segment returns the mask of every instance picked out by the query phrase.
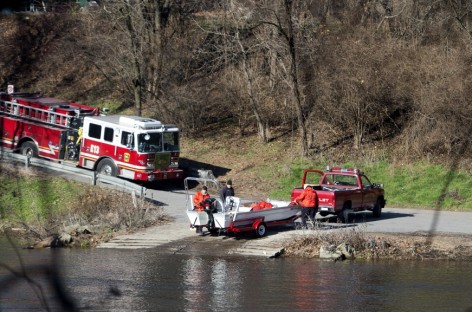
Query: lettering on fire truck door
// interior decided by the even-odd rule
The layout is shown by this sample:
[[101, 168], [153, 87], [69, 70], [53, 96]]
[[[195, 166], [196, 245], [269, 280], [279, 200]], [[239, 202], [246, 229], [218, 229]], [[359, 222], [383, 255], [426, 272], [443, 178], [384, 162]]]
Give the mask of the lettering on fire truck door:
[[[102, 126], [97, 124], [90, 123], [88, 131], [88, 136], [93, 139], [100, 140], [101, 138], [101, 134]], [[89, 152], [93, 154], [98, 155], [100, 154], [100, 146], [97, 144], [90, 144], [89, 151]]]

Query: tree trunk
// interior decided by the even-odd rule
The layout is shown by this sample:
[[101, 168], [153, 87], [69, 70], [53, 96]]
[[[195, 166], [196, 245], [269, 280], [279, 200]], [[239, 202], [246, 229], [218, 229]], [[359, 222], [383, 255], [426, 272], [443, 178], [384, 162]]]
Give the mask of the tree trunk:
[[284, 0], [284, 3], [287, 16], [288, 34], [287, 33], [289, 49], [291, 60], [291, 67], [290, 71], [291, 81], [291, 85], [293, 93], [293, 102], [295, 106], [299, 130], [300, 134], [301, 146], [301, 156], [308, 156], [308, 149], [307, 134], [305, 122], [305, 119], [303, 115], [302, 102], [299, 87], [297, 67], [297, 57], [296, 50], [295, 39], [293, 31], [292, 10], [292, 0]]
[[129, 3], [127, 3], [125, 12], [126, 16], [126, 23], [129, 34], [130, 35], [132, 51], [132, 72], [133, 90], [135, 102], [134, 106], [136, 115], [141, 117], [142, 111], [142, 76], [141, 65], [139, 56], [140, 46], [138, 35], [135, 26], [133, 18], [133, 9]]
[[242, 55], [242, 63], [243, 73], [249, 98], [249, 102], [255, 116], [258, 130], [258, 136], [261, 143], [267, 143], [268, 141], [266, 130], [259, 110], [257, 100], [255, 97], [253, 90], [253, 85], [252, 80], [250, 76], [247, 64], [247, 53], [242, 44], [239, 37], [239, 31], [236, 34], [236, 39], [240, 48]]
[[161, 0], [153, 0], [152, 9], [154, 16], [154, 24], [150, 29], [149, 39], [150, 47], [150, 51], [148, 64], [150, 80], [149, 91], [154, 101], [160, 97], [160, 80], [162, 75], [163, 55], [162, 51], [163, 49], [162, 45], [163, 43], [162, 32], [167, 20], [167, 15], [162, 12], [164, 11], [168, 12], [170, 9], [170, 4], [168, 0], [165, 0], [163, 4]]

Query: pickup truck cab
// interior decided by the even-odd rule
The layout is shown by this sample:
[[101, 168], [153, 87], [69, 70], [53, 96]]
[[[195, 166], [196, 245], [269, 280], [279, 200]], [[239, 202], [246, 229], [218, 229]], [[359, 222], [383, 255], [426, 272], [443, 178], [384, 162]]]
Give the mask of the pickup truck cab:
[[316, 192], [318, 197], [318, 211], [322, 217], [331, 214], [336, 215], [341, 222], [346, 223], [350, 222], [350, 215], [352, 212], [368, 210], [373, 212], [373, 216], [377, 218], [381, 216], [381, 211], [385, 207], [386, 201], [384, 193], [383, 185], [379, 184], [371, 183], [367, 176], [358, 169], [348, 168], [328, 168], [325, 172], [313, 169], [306, 169], [303, 174], [302, 182], [302, 186], [294, 188], [291, 195], [291, 201], [294, 201], [297, 196], [302, 193], [303, 189], [308, 185], [312, 186]]

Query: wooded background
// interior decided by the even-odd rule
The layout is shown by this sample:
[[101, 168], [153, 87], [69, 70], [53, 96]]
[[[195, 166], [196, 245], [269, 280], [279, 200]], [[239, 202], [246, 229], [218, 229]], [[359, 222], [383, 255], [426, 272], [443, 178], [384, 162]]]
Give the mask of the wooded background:
[[240, 136], [258, 134], [261, 145], [287, 135], [296, 138], [302, 156], [314, 155], [339, 144], [359, 151], [366, 145], [382, 148], [392, 148], [411, 157], [466, 157], [472, 151], [469, 142], [472, 131], [472, 115], [470, 101], [472, 94], [472, 2], [467, 0], [224, 0], [216, 1], [194, 0], [101, 0], [98, 7], [51, 10], [47, 12], [9, 14], [0, 16], [0, 87], [4, 92], [8, 83], [14, 84], [18, 91], [42, 90], [44, 94], [91, 104], [118, 103], [121, 109], [132, 109], [134, 114], [147, 116], [178, 125], [186, 137], [201, 136], [210, 126], [220, 132], [226, 127], [237, 128]]

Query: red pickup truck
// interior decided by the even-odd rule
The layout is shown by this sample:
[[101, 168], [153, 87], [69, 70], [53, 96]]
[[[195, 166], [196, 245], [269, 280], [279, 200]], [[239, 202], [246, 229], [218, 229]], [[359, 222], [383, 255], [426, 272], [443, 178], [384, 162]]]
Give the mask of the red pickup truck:
[[342, 223], [350, 223], [350, 215], [352, 212], [368, 210], [373, 211], [373, 216], [377, 218], [381, 216], [381, 210], [385, 207], [386, 201], [384, 193], [383, 185], [371, 183], [367, 176], [357, 169], [347, 168], [329, 168], [324, 172], [319, 170], [309, 169], [304, 171], [301, 187], [293, 188], [290, 201], [294, 201], [307, 185], [311, 185], [317, 193], [318, 199], [318, 211], [322, 217], [331, 214], [335, 214]]

